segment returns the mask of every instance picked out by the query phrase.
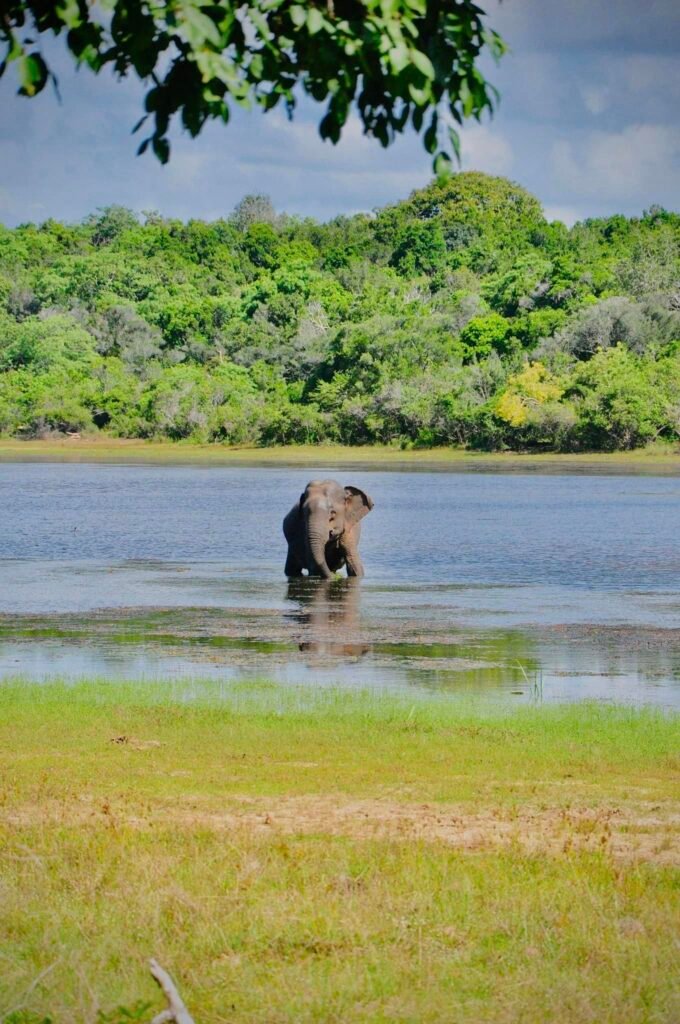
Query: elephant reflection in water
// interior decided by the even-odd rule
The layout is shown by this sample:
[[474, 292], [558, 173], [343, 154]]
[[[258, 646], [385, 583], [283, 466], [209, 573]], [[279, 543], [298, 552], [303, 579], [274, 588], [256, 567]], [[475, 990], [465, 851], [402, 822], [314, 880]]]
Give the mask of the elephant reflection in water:
[[359, 580], [353, 577], [322, 580], [305, 577], [289, 579], [287, 594], [287, 599], [298, 604], [298, 609], [292, 614], [303, 628], [299, 648], [303, 652], [321, 656], [333, 656], [347, 658], [360, 657], [369, 650], [369, 644], [356, 638], [359, 631], [360, 587]]

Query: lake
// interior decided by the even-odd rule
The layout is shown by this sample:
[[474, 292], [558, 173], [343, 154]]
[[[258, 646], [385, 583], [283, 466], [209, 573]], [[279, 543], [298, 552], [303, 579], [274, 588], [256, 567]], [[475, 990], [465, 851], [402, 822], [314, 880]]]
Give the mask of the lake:
[[[268, 678], [293, 683], [430, 690], [519, 701], [597, 699], [680, 707], [680, 477], [370, 471], [278, 468], [0, 463], [0, 676], [22, 675], [43, 681], [55, 676], [241, 678]], [[363, 581], [285, 581], [281, 520], [309, 479], [328, 475], [361, 487], [375, 499], [375, 509], [364, 521], [361, 548], [367, 575]]]

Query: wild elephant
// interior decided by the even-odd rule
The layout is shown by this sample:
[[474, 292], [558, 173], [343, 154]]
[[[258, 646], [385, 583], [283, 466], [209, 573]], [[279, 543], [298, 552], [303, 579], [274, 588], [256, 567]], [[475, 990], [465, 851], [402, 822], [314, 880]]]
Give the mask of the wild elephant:
[[344, 486], [333, 480], [311, 481], [283, 521], [283, 531], [289, 547], [284, 571], [288, 577], [301, 576], [306, 569], [309, 575], [328, 578], [345, 565], [349, 576], [364, 576], [364, 569], [358, 550], [362, 520], [374, 506], [373, 500], [358, 487]]

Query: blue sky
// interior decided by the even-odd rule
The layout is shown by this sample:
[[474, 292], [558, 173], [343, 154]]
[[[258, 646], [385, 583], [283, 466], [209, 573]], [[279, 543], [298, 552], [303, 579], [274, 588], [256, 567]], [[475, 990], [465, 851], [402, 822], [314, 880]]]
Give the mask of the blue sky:
[[[279, 112], [236, 115], [229, 126], [209, 125], [198, 141], [176, 134], [170, 165], [161, 168], [151, 154], [135, 157], [137, 141], [129, 132], [141, 112], [142, 90], [138, 82], [74, 71], [58, 45], [49, 47], [60, 75], [61, 105], [49, 89], [32, 101], [13, 95], [14, 84], [8, 76], [0, 84], [0, 221], [10, 225], [50, 217], [77, 221], [98, 207], [118, 202], [138, 211], [156, 209], [168, 216], [214, 219], [228, 214], [244, 193], [268, 192], [279, 210], [326, 219], [338, 214], [366, 210], [403, 198], [430, 179], [430, 161], [415, 135], [404, 138], [388, 151], [362, 136], [357, 121], [350, 122], [337, 148], [318, 139], [313, 108], [304, 105], [292, 125]], [[486, 69], [503, 96], [494, 119], [464, 129], [463, 166], [512, 177], [539, 197], [549, 217], [567, 221], [620, 212], [635, 215], [653, 203], [680, 210], [680, 0], [509, 0], [479, 0], [512, 49], [499, 66]]]

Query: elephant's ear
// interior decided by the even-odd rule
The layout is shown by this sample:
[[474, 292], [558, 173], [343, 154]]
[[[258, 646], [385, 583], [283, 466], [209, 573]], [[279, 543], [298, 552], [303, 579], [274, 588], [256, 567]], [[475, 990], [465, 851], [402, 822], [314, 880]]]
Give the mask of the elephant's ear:
[[345, 498], [345, 515], [347, 527], [351, 527], [355, 525], [373, 508], [374, 504], [373, 500], [363, 491], [353, 486], [347, 486], [344, 488]]

